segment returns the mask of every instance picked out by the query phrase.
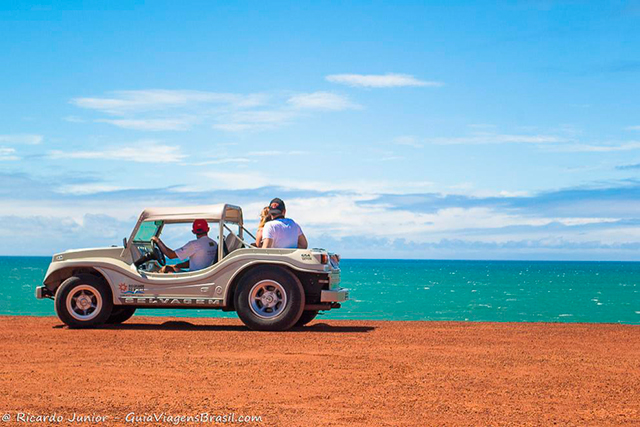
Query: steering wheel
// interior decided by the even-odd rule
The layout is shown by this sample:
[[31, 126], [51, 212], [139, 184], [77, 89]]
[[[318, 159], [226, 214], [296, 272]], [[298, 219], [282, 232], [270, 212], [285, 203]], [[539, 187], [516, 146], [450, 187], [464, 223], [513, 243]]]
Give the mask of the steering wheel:
[[154, 258], [162, 267], [166, 265], [166, 259], [164, 254], [159, 247], [156, 242], [152, 243], [153, 256]]

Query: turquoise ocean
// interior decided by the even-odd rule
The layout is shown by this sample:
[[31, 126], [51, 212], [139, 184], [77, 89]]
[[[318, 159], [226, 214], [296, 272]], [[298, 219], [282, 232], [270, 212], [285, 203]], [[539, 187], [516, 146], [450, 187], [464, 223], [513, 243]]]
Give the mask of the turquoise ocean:
[[[529, 261], [450, 261], [428, 260], [361, 260], [343, 259], [341, 263], [343, 286], [350, 289], [351, 300], [343, 304], [341, 309], [331, 311], [321, 318], [330, 319], [423, 320], [521, 322], [582, 322], [640, 324], [640, 262], [551, 262]], [[52, 300], [35, 300], [35, 288], [40, 285], [50, 262], [51, 257], [0, 257], [0, 315], [31, 315], [42, 316], [55, 315]], [[235, 317], [235, 313], [225, 313], [215, 310], [148, 310], [139, 310], [137, 314], [155, 316], [204, 317]]]

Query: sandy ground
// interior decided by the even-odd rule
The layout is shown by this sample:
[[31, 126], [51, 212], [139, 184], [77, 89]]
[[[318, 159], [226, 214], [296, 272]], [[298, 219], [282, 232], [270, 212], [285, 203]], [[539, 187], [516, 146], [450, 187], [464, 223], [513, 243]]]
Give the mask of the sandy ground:
[[[107, 416], [102, 425], [125, 425], [128, 413], [137, 416], [223, 415], [227, 414], [262, 416], [262, 425], [339, 426], [509, 425], [640, 425], [640, 326], [568, 324], [341, 321], [315, 321], [308, 327], [283, 333], [251, 332], [234, 319], [173, 319], [136, 316], [123, 325], [95, 330], [69, 330], [55, 318], [0, 317], [0, 416], [12, 418], [0, 425], [17, 425], [16, 418], [22, 412], [24, 420], [38, 421], [38, 416]], [[154, 425], [168, 425], [176, 419], [164, 418], [165, 422], [148, 422]]]

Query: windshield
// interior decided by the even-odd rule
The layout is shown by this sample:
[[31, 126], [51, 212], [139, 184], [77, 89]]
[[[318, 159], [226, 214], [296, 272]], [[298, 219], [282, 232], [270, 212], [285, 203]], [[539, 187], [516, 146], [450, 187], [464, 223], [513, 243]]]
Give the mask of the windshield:
[[135, 241], [148, 242], [151, 240], [151, 237], [155, 236], [159, 228], [162, 224], [162, 221], [144, 221], [140, 226], [138, 230], [134, 239]]

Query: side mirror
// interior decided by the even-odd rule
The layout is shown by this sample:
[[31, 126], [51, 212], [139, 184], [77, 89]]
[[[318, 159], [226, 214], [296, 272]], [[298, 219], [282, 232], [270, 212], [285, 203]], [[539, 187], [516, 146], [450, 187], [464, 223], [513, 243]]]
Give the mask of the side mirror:
[[127, 246], [127, 238], [125, 238], [127, 237], [123, 238], [123, 246], [126, 250]]

